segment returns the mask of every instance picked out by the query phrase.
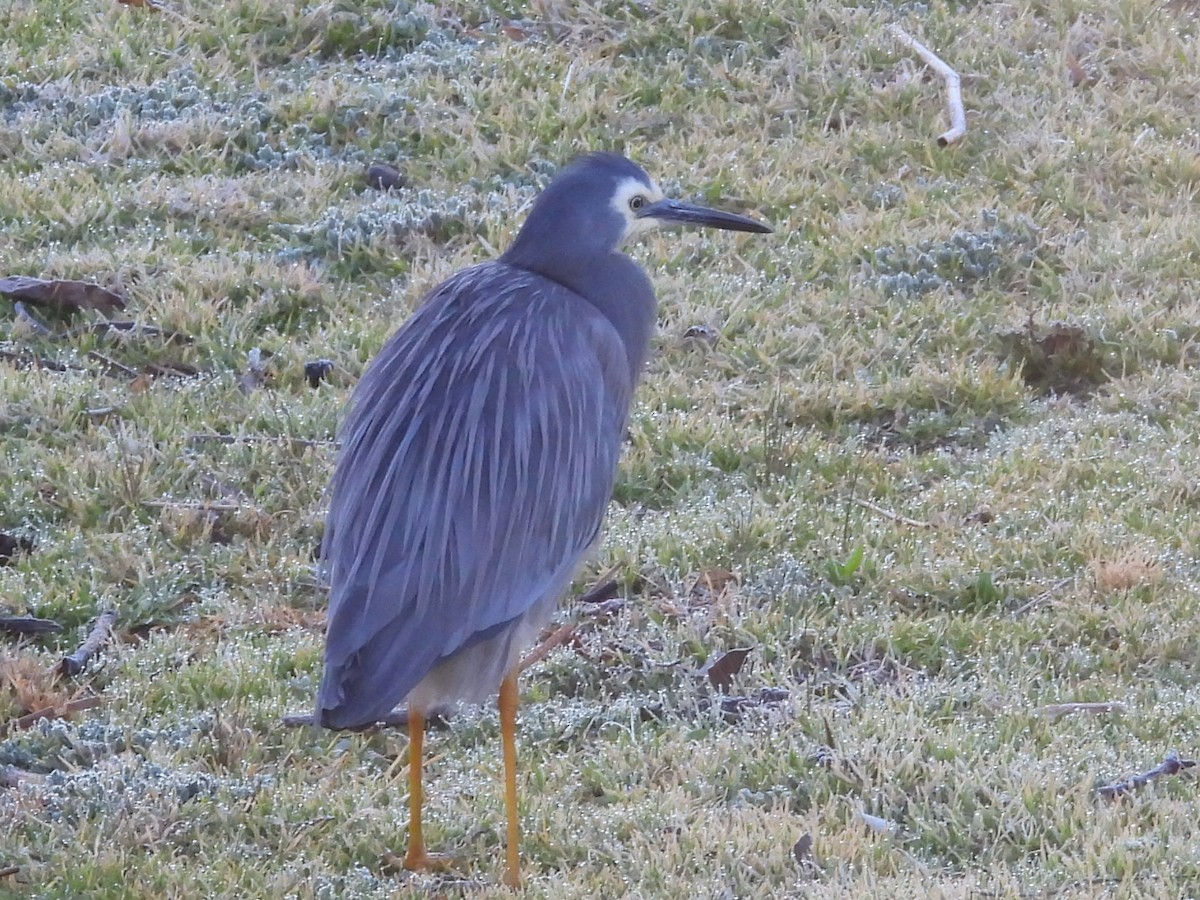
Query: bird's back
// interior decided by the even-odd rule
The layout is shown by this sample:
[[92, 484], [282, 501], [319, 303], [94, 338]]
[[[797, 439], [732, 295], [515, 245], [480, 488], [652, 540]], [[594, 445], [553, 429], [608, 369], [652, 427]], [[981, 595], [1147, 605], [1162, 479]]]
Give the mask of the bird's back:
[[610, 496], [636, 372], [629, 350], [610, 319], [579, 295], [542, 276], [495, 261], [465, 270], [441, 285], [387, 343], [355, 389], [344, 428], [322, 553], [331, 586], [325, 673], [318, 699], [318, 720], [333, 727], [355, 727], [377, 720], [403, 699], [437, 664], [522, 616], [535, 603], [568, 580], [597, 534]]

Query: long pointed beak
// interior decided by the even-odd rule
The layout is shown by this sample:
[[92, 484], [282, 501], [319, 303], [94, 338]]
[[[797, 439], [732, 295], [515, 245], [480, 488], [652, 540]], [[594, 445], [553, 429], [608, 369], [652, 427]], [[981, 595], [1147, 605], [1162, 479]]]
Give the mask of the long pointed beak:
[[760, 233], [771, 233], [772, 229], [768, 226], [748, 217], [671, 199], [664, 199], [647, 205], [638, 211], [637, 218], [652, 218], [665, 223], [676, 223], [718, 228], [725, 230]]

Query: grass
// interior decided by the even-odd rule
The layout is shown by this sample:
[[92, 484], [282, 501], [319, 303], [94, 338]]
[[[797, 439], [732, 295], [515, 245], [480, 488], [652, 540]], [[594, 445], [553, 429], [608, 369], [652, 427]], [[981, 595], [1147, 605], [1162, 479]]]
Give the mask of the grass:
[[[1171, 749], [1194, 758], [1200, 732], [1198, 323], [1197, 11], [1190, 2], [839, 4], [830, 3], [500, 4], [172, 2], [159, 12], [93, 1], [0, 8], [0, 274], [94, 280], [127, 292], [129, 318], [181, 332], [193, 340], [38, 335], [0, 299], [0, 351], [62, 363], [65, 372], [0, 359], [0, 530], [35, 543], [0, 570], [0, 614], [54, 617], [64, 632], [0, 646], [0, 722], [90, 691], [101, 706], [0, 739], [0, 771], [20, 779], [0, 795], [1, 894], [21, 897], [509, 895], [497, 885], [503, 824], [495, 711], [465, 710], [432, 739], [427, 810], [431, 844], [462, 857], [461, 881], [393, 873], [383, 861], [406, 834], [405, 736], [321, 734], [279, 726], [280, 716], [310, 706], [321, 667], [323, 597], [312, 571], [339, 412], [362, 367], [428, 288], [508, 243], [536, 191], [575, 153], [597, 148], [628, 152], [675, 194], [754, 213], [776, 226], [769, 238], [691, 232], [656, 236], [632, 249], [659, 289], [661, 329], [633, 417], [605, 540], [577, 586], [615, 566], [624, 604], [605, 618], [582, 614], [578, 636], [524, 676], [520, 748], [526, 894], [547, 897], [1200, 896], [1200, 832], [1194, 775], [1163, 778], [1119, 801], [1099, 800], [1093, 789], [1155, 766]], [[939, 88], [885, 33], [898, 20], [962, 72], [971, 130], [958, 148], [934, 146], [946, 122]], [[106, 607], [120, 611], [118, 639], [84, 675], [67, 684], [47, 674]], [[709, 660], [740, 646], [752, 651], [722, 703], [701, 673]], [[409, 186], [381, 195], [362, 181], [369, 162], [397, 164]], [[1120, 703], [1109, 713], [1045, 716], [1041, 707], [1071, 701]], [[247, 392], [242, 381], [255, 347], [267, 362], [266, 384]], [[314, 390], [303, 365], [321, 357], [336, 367]], [[148, 376], [151, 366], [192, 366], [194, 377]]]

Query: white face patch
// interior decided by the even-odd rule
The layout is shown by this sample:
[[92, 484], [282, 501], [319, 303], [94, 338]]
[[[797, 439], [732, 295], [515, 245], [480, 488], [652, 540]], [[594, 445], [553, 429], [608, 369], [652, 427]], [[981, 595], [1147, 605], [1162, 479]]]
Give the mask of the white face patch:
[[659, 187], [652, 182], [649, 187], [638, 179], [629, 176], [618, 184], [611, 201], [611, 206], [625, 219], [626, 227], [622, 240], [626, 240], [635, 235], [655, 229], [660, 223], [652, 217], [638, 218], [637, 211], [645, 206], [663, 199], [664, 195]]

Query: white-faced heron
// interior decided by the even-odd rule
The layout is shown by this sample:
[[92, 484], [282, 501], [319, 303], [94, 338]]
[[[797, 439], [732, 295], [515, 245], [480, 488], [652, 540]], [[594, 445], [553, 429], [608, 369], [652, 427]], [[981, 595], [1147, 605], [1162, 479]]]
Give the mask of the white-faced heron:
[[643, 368], [656, 318], [656, 299], [646, 274], [618, 249], [626, 238], [664, 224], [679, 223], [761, 233], [772, 229], [749, 218], [668, 199], [644, 171], [621, 155], [598, 153], [582, 157], [563, 171], [538, 197], [513, 244], [499, 259], [463, 270], [437, 287], [385, 345], [354, 390], [344, 422], [323, 546], [324, 561], [331, 586], [324, 674], [317, 701], [317, 721], [331, 728], [361, 728], [377, 721], [406, 699], [410, 737], [410, 822], [405, 867], [423, 870], [441, 865], [425, 848], [421, 829], [423, 736], [427, 715], [460, 701], [480, 703], [499, 691], [507, 819], [506, 884], [520, 884], [515, 757], [516, 669], [520, 652], [546, 624], [588, 550], [595, 544], [610, 497], [632, 396]]

